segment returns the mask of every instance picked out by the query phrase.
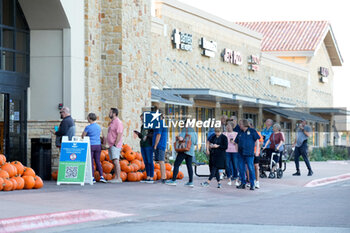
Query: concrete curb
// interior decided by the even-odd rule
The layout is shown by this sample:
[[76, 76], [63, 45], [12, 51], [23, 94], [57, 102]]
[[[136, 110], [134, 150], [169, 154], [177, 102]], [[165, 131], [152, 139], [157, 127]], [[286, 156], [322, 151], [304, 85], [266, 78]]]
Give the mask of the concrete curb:
[[304, 185], [304, 187], [308, 187], [309, 188], [322, 186], [327, 185], [329, 184], [343, 181], [348, 180], [350, 179], [350, 173], [346, 173], [341, 175], [330, 177], [319, 179], [313, 180]]
[[45, 214], [28, 216], [11, 218], [5, 219], [0, 219], [0, 232], [20, 232], [33, 230], [42, 228], [46, 228], [80, 223], [92, 221], [96, 221], [105, 219], [116, 218], [122, 217], [131, 216], [131, 214], [126, 214], [118, 212], [105, 210], [89, 209], [82, 209], [84, 210], [79, 210], [60, 212]]

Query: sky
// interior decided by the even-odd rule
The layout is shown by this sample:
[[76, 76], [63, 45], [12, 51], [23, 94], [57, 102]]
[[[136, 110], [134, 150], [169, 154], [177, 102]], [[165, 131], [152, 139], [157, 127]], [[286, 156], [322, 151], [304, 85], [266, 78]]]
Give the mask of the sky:
[[338, 67], [333, 67], [334, 75], [334, 107], [347, 107], [350, 111], [350, 33], [349, 25], [350, 21], [350, 15], [348, 1], [340, 0], [324, 1], [326, 0], [295, 0], [291, 1], [273, 0], [251, 0], [247, 1], [241, 0], [179, 0], [180, 1], [232, 22], [245, 21], [281, 21], [292, 20], [296, 21], [301, 20], [327, 20], [330, 22], [342, 56], [344, 61], [342, 66]]

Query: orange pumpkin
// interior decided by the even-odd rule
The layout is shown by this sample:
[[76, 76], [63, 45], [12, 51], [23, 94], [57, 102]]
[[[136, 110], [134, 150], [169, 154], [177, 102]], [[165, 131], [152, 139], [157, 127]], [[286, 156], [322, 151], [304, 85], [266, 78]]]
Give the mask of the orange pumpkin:
[[160, 178], [161, 180], [161, 173], [160, 169], [155, 169], [154, 172], [157, 176], [158, 181]]
[[126, 152], [124, 156], [126, 160], [127, 159], [129, 161], [131, 161], [135, 159], [135, 153], [134, 152], [130, 150], [131, 151]]
[[36, 176], [35, 172], [32, 168], [28, 167], [25, 167], [24, 169], [23, 176], [32, 176], [34, 178]]
[[127, 173], [135, 171], [134, 170], [134, 166], [133, 166], [130, 164], [124, 165], [124, 163], [121, 167], [121, 170]]
[[3, 170], [0, 168], [0, 177], [4, 179], [10, 178], [9, 177], [9, 175], [7, 171]]
[[0, 192], [2, 190], [5, 184], [4, 181], [4, 179], [0, 177]]
[[129, 145], [125, 144], [122, 146], [122, 150], [123, 152], [127, 152], [131, 151], [131, 147]]
[[113, 170], [114, 166], [113, 164], [107, 161], [103, 161], [102, 166], [103, 172], [108, 173], [109, 173]]
[[130, 172], [129, 174], [128, 172], [128, 176], [127, 180], [133, 182], [139, 181], [139, 177], [137, 173], [138, 172]]
[[136, 159], [135, 159], [131, 161], [132, 165], [134, 163], [138, 165], [139, 169], [137, 170], [141, 169], [142, 165], [141, 161]]
[[171, 179], [170, 176], [170, 171], [167, 170], [166, 173], [166, 179]]
[[108, 152], [106, 152], [106, 155], [105, 160], [111, 162], [112, 162], [112, 161], [109, 156]]
[[21, 162], [17, 161], [14, 161], [10, 163], [17, 168], [17, 174], [15, 174], [20, 176], [23, 175], [24, 169], [24, 167]]
[[55, 180], [57, 180], [58, 172], [59, 171], [53, 171], [51, 175], [52, 175], [52, 179]]
[[147, 178], [147, 174], [145, 170], [143, 173], [143, 179], [146, 179]]
[[142, 160], [141, 165], [141, 170], [144, 170], [145, 168], [145, 164]]
[[3, 170], [7, 171], [9, 175], [10, 178], [16, 175], [17, 173], [17, 168], [13, 165], [10, 163], [6, 163], [0, 168]]
[[4, 179], [4, 184], [5, 184], [3, 188], [3, 191], [12, 191], [13, 189], [13, 182], [10, 181], [10, 179]]
[[110, 173], [108, 173], [103, 177], [107, 180], [111, 180], [112, 178], [112, 174]]
[[143, 161], [143, 158], [141, 153], [140, 152], [136, 152], [136, 159], [140, 161]]
[[6, 163], [6, 156], [2, 154], [0, 154], [0, 167]]
[[153, 180], [155, 180], [153, 181], [157, 180], [158, 176], [157, 178], [157, 173], [154, 172]]
[[154, 165], [154, 169], [160, 169], [160, 164], [156, 163]]
[[102, 150], [100, 154], [100, 160], [101, 162], [104, 161], [106, 156], [104, 150]]
[[172, 167], [170, 163], [165, 163], [165, 167], [167, 171], [171, 171], [172, 169]]
[[184, 176], [183, 172], [179, 171], [177, 177], [177, 179], [183, 179], [184, 177]]
[[128, 176], [126, 172], [122, 171], [121, 170], [120, 176], [123, 182], [126, 181], [126, 180]]
[[27, 189], [32, 189], [35, 185], [35, 181], [33, 176], [26, 175], [22, 177], [24, 180], [24, 188]]
[[33, 188], [35, 189], [39, 189], [43, 187], [43, 185], [44, 185], [42, 180], [39, 176], [35, 176], [34, 181], [35, 179], [35, 183]]
[[123, 160], [120, 160], [119, 164], [120, 162], [120, 166], [126, 165], [125, 166], [129, 164], [129, 161], [125, 159], [121, 159]]
[[17, 183], [17, 188], [15, 189], [20, 190], [22, 190], [24, 187], [24, 179], [22, 177], [16, 176], [18, 177], [14, 177], [11, 179], [15, 179]]
[[100, 173], [97, 171], [94, 172], [94, 177], [97, 182], [101, 181], [100, 180]]
[[13, 184], [12, 190], [16, 190], [18, 185], [16, 180], [13, 178], [15, 177], [11, 178], [10, 179], [10, 180]]

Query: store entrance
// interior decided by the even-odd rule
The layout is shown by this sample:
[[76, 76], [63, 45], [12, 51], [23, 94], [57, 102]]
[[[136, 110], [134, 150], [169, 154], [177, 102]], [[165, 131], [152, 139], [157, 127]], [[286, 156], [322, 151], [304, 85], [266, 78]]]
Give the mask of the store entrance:
[[26, 158], [26, 131], [25, 133], [26, 123], [24, 111], [24, 93], [0, 93], [0, 153], [5, 154], [8, 161], [12, 161], [16, 160], [20, 161], [25, 164], [27, 163]]

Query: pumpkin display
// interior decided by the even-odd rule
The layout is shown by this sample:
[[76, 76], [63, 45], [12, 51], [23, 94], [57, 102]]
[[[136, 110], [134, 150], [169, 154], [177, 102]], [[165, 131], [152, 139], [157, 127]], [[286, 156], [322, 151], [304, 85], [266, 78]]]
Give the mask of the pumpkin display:
[[107, 180], [112, 180], [112, 174], [110, 173], [108, 173], [103, 177]]
[[172, 167], [170, 163], [165, 163], [165, 167], [167, 171], [171, 171], [172, 169]]
[[15, 174], [19, 176], [23, 175], [24, 171], [24, 167], [21, 162], [17, 161], [12, 161], [11, 164], [16, 167], [17, 171], [17, 174]]
[[38, 176], [34, 176], [36, 177], [34, 179], [35, 183], [33, 188], [35, 189], [39, 189], [43, 187], [43, 183], [42, 179]]
[[11, 178], [14, 179], [15, 179], [17, 183], [17, 188], [16, 189], [18, 190], [22, 190], [24, 187], [24, 179], [22, 177], [18, 176], [16, 177]]
[[114, 166], [113, 165], [113, 164], [107, 161], [103, 161], [102, 166], [103, 172], [108, 173], [110, 173], [112, 170]]
[[123, 160], [120, 160], [119, 164], [120, 162], [120, 166], [126, 165], [125, 166], [129, 164], [129, 161], [125, 159], [121, 159]]
[[9, 175], [7, 171], [3, 170], [0, 168], [0, 177], [4, 179], [10, 178], [9, 177]]
[[183, 179], [184, 177], [184, 176], [183, 172], [179, 171], [177, 177], [177, 179]]
[[127, 173], [132, 172], [133, 172], [134, 169], [132, 165], [130, 164], [124, 165], [124, 163], [121, 167], [121, 170]]
[[0, 192], [2, 190], [5, 184], [4, 181], [4, 179], [0, 177]]
[[147, 172], [145, 170], [143, 173], [143, 179], [146, 179], [147, 177]]
[[123, 182], [126, 181], [126, 180], [128, 176], [126, 172], [122, 171], [121, 172], [120, 176]]
[[135, 160], [136, 159], [140, 161], [143, 161], [143, 158], [140, 152], [136, 152]]
[[13, 185], [12, 190], [16, 190], [18, 185], [16, 180], [13, 178], [8, 179], [11, 181]]
[[9, 175], [10, 178], [15, 176], [17, 174], [17, 170], [15, 166], [10, 163], [5, 163], [2, 167], [1, 165], [1, 169], [7, 171]]
[[59, 171], [53, 171], [51, 174], [53, 180], [57, 180], [58, 172]]
[[13, 189], [13, 182], [10, 181], [10, 179], [4, 179], [4, 182], [3, 191], [12, 191]]
[[171, 179], [172, 177], [171, 171], [168, 171], [167, 169], [166, 174], [166, 179]]
[[100, 160], [101, 162], [105, 160], [106, 156], [105, 152], [103, 149], [100, 154]]
[[154, 165], [154, 169], [160, 169], [160, 164], [159, 163], [155, 163]]
[[0, 154], [0, 166], [4, 165], [6, 162], [6, 156], [2, 154]]
[[131, 151], [126, 152], [124, 156], [126, 160], [127, 159], [129, 161], [131, 161], [135, 159], [135, 153], [134, 152], [130, 150]]
[[141, 169], [139, 170], [144, 170], [145, 168], [145, 164], [142, 160], [141, 165]]
[[128, 175], [127, 180], [131, 182], [134, 182], [139, 181], [139, 177], [137, 173], [138, 172], [132, 172], [128, 173]]
[[24, 189], [31, 189], [33, 188], [35, 184], [35, 180], [33, 176], [31, 176], [27, 175], [29, 176], [25, 176], [21, 177], [24, 179]]
[[32, 168], [28, 167], [25, 167], [24, 169], [23, 176], [32, 176], [34, 178], [36, 176], [35, 172]]
[[127, 152], [131, 151], [131, 147], [129, 145], [125, 144], [122, 146], [122, 150], [123, 152]]
[[154, 172], [157, 176], [157, 180], [161, 179], [161, 173], [160, 169], [155, 169]]

